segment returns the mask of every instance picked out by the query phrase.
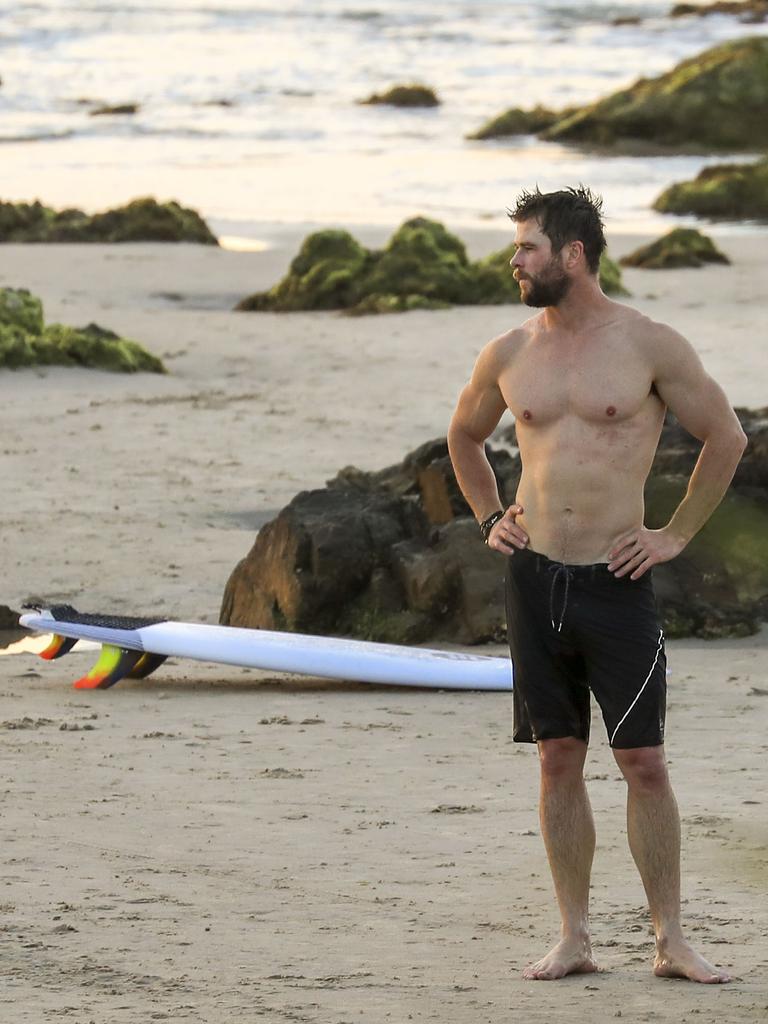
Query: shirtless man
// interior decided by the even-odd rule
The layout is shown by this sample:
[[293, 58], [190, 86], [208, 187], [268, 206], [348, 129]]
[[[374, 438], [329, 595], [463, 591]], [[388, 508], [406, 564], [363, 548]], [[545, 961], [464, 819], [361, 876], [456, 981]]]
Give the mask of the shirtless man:
[[[449, 447], [457, 478], [491, 548], [507, 556], [507, 593], [510, 649], [514, 666], [514, 739], [538, 744], [541, 775], [540, 822], [562, 920], [561, 939], [548, 954], [522, 972], [526, 979], [546, 980], [597, 970], [590, 944], [588, 902], [595, 833], [583, 772], [589, 735], [590, 689], [600, 704], [613, 753], [628, 786], [628, 840], [647, 895], [656, 938], [655, 974], [707, 983], [727, 982], [731, 978], [701, 957], [684, 938], [680, 921], [680, 822], [664, 756], [665, 678], [664, 638], [657, 618], [650, 569], [677, 556], [721, 502], [747, 441], [723, 390], [705, 371], [692, 346], [674, 330], [604, 296], [598, 282], [598, 263], [605, 244], [598, 200], [582, 187], [551, 193], [523, 193], [510, 215], [516, 224], [516, 254], [510, 262], [524, 302], [542, 311], [484, 347], [449, 425]], [[666, 526], [655, 530], [644, 527], [644, 484], [655, 454], [667, 407], [703, 445], [685, 497]], [[522, 472], [515, 503], [504, 510], [483, 445], [508, 407], [515, 417]]]

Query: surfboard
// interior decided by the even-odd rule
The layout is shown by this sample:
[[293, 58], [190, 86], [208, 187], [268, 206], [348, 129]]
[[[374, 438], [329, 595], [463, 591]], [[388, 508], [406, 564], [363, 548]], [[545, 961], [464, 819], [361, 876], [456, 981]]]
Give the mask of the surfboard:
[[80, 638], [101, 643], [101, 655], [92, 670], [73, 684], [79, 689], [109, 688], [123, 678], [144, 678], [157, 669], [167, 657], [179, 657], [221, 664], [367, 683], [465, 690], [511, 690], [514, 682], [509, 658], [320, 636], [148, 618], [81, 613], [68, 605], [58, 605], [21, 615], [20, 624], [29, 630], [54, 634], [51, 642], [40, 655], [49, 661], [69, 653]]

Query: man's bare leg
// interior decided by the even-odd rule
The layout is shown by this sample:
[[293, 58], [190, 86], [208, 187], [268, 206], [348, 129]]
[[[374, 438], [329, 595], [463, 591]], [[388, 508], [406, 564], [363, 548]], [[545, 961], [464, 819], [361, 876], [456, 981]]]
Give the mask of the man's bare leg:
[[575, 738], [539, 741], [541, 773], [540, 822], [562, 920], [561, 939], [547, 955], [523, 971], [523, 977], [529, 980], [554, 980], [570, 974], [597, 971], [597, 966], [593, 960], [589, 932], [588, 908], [590, 877], [595, 845], [595, 833], [592, 815], [583, 776], [583, 768], [587, 750], [587, 744]]
[[727, 973], [714, 967], [692, 948], [683, 935], [680, 920], [680, 821], [676, 800], [669, 782], [663, 746], [614, 750], [615, 758], [628, 784], [627, 820], [629, 845], [642, 879], [648, 900], [656, 937], [655, 975], [667, 977], [682, 977], [702, 983], [722, 983], [732, 980]]

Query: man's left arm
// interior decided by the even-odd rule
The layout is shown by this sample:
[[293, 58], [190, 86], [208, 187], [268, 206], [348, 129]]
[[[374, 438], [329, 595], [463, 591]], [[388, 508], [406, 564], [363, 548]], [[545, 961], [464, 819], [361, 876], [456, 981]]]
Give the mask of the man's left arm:
[[630, 574], [630, 579], [636, 580], [655, 564], [671, 560], [679, 554], [706, 522], [720, 503], [730, 483], [748, 440], [722, 388], [705, 370], [695, 350], [683, 337], [670, 328], [656, 325], [650, 344], [655, 368], [654, 383], [658, 394], [685, 429], [703, 443], [684, 498], [665, 527], [658, 530], [643, 528], [620, 539], [610, 553], [609, 569], [618, 577]]

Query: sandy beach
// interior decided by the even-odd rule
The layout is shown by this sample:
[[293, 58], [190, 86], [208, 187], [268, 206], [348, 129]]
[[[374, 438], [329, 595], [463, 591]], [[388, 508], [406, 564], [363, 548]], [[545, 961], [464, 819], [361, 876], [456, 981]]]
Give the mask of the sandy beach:
[[[269, 677], [254, 671], [172, 661], [151, 678], [95, 693], [74, 692], [68, 684], [89, 666], [90, 651], [47, 665], [29, 654], [0, 658], [0, 723], [3, 764], [2, 1018], [20, 1024], [62, 1019], [81, 1024], [160, 1019], [202, 1022], [440, 1022], [625, 1020], [744, 1024], [768, 1018], [768, 857], [764, 770], [768, 725], [768, 630], [742, 641], [672, 641], [667, 748], [683, 821], [685, 922], [691, 937], [712, 961], [733, 971], [735, 982], [715, 990], [651, 976], [652, 943], [642, 889], [625, 842], [624, 795], [599, 718], [595, 721], [587, 776], [599, 828], [593, 887], [593, 937], [602, 973], [551, 984], [522, 981], [520, 969], [550, 946], [559, 926], [536, 815], [536, 751], [511, 743], [511, 698], [501, 694], [431, 692]], [[182, 245], [0, 246], [0, 286], [27, 287], [44, 300], [47, 321], [100, 324], [139, 341], [166, 361], [170, 375], [125, 376], [60, 368], [0, 372], [3, 500], [3, 585], [0, 602], [16, 608], [33, 596], [97, 610], [215, 622], [227, 575], [252, 544], [255, 532], [299, 491], [321, 486], [345, 464], [377, 470], [445, 430], [459, 390], [484, 342], [530, 315], [520, 306], [467, 308], [354, 319], [332, 313], [235, 314], [235, 301], [279, 279], [309, 228], [262, 225], [263, 251], [237, 252]], [[631, 304], [687, 335], [735, 405], [766, 405], [766, 232], [720, 232], [715, 239], [733, 263], [694, 271], [624, 271]], [[508, 243], [509, 231], [459, 230], [474, 259]], [[614, 258], [655, 236], [608, 235]], [[352, 228], [366, 244], [382, 244], [392, 229]]]

